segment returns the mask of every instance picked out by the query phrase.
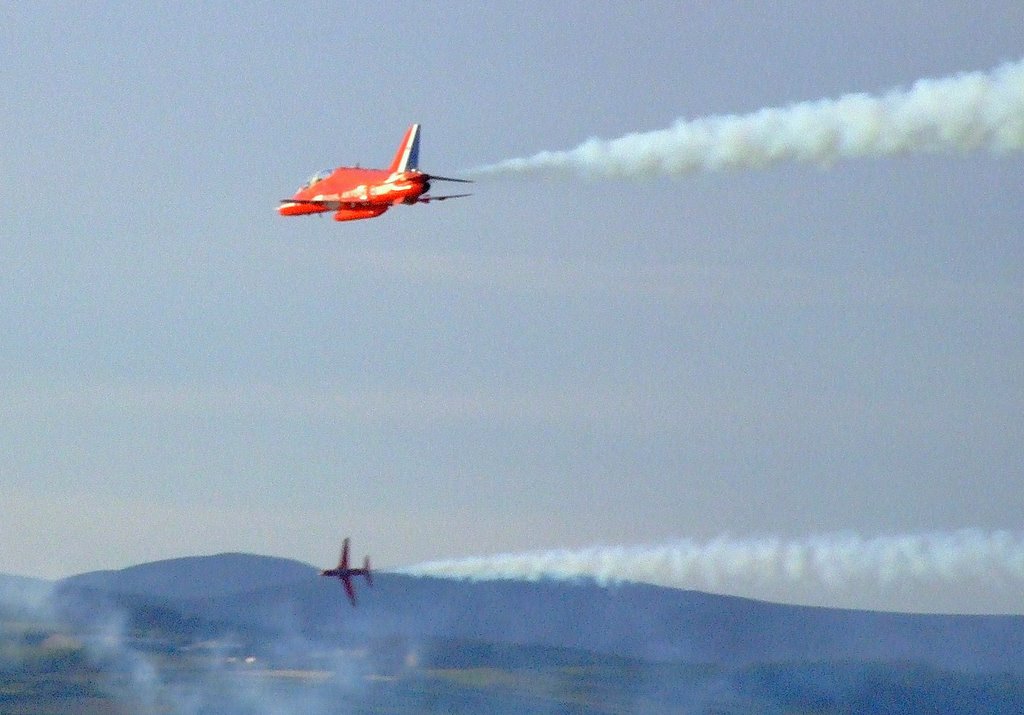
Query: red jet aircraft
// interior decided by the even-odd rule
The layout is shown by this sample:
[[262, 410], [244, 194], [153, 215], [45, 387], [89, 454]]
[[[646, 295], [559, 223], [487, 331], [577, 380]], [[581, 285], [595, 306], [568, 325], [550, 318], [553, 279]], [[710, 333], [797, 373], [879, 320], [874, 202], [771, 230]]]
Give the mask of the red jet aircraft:
[[473, 183], [467, 180], [430, 175], [418, 170], [420, 124], [413, 124], [408, 129], [389, 168], [385, 170], [342, 167], [317, 173], [290, 198], [282, 200], [277, 212], [283, 216], [302, 215], [334, 211], [334, 221], [345, 221], [372, 218], [380, 215], [394, 205], [424, 203], [468, 196], [464, 194], [433, 196], [426, 195], [433, 181], [450, 181], [464, 183]]
[[351, 576], [365, 576], [368, 584], [373, 586], [369, 556], [364, 556], [363, 568], [349, 568], [349, 538], [345, 537], [337, 568], [321, 570], [321, 576], [335, 577], [340, 580], [352, 605], [356, 605], [355, 591]]

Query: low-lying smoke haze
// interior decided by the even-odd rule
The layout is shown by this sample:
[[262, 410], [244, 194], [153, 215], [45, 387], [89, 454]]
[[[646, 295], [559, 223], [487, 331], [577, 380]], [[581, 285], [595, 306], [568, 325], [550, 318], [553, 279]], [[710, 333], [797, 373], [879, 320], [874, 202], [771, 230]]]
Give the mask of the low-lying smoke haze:
[[634, 546], [602, 546], [584, 549], [508, 554], [424, 563], [405, 569], [405, 573], [476, 580], [592, 578], [605, 585], [628, 581], [810, 605], [904, 611], [964, 611], [963, 603], [973, 603], [972, 613], [1018, 613], [1024, 585], [1024, 534], [1004, 531], [965, 530], [956, 532], [869, 537], [854, 535], [830, 535], [790, 540], [778, 538], [742, 539], [723, 537], [706, 541], [687, 539], [660, 545]]
[[527, 158], [515, 158], [470, 170], [479, 177], [507, 175], [573, 173], [596, 177], [637, 178], [678, 175], [699, 171], [761, 168], [788, 161], [827, 165], [843, 159], [901, 154], [984, 150], [1003, 152], [1024, 149], [1024, 60], [983, 72], [974, 72], [941, 79], [921, 79], [908, 89], [894, 89], [878, 97], [861, 93], [778, 108], [766, 108], [747, 115], [716, 116], [692, 120], [679, 120], [670, 129], [631, 134], [612, 140], [590, 139], [571, 151], [543, 151]]

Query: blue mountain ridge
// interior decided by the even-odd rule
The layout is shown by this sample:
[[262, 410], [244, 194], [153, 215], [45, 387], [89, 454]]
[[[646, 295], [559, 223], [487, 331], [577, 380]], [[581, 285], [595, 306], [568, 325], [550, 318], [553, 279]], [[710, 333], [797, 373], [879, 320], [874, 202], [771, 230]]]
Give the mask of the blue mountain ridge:
[[812, 661], [912, 662], [960, 671], [985, 672], [1024, 671], [1024, 616], [902, 614], [795, 606], [632, 583], [603, 587], [591, 581], [499, 581], [477, 582], [376, 573], [372, 589], [358, 578], [359, 607], [351, 609], [336, 580], [319, 578], [316, 568], [293, 560], [241, 554], [222, 554], [155, 562], [116, 571], [94, 572], [68, 578], [55, 585], [56, 601], [78, 621], [114, 607], [137, 615], [141, 624], [158, 613], [162, 623], [195, 629], [205, 635], [234, 633], [312, 643], [355, 642], [369, 638], [438, 639], [565, 648], [655, 662], [750, 663]]

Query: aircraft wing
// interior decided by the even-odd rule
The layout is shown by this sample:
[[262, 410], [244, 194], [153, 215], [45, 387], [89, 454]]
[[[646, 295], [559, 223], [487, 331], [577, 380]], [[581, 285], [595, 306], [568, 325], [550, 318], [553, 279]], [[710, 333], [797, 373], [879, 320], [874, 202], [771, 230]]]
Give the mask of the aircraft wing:
[[418, 197], [417, 202], [426, 203], [433, 201], [441, 201], [454, 198], [467, 197], [473, 194], [457, 194], [455, 195], [429, 196]]
[[337, 198], [305, 199], [292, 199], [281, 199], [280, 204], [293, 204], [319, 206], [324, 206], [333, 209], [353, 209], [362, 208], [370, 206], [379, 205], [379, 202], [365, 201], [341, 200]]
[[349, 556], [349, 538], [346, 537], [343, 542], [341, 553], [339, 559], [339, 564], [338, 568], [343, 571], [348, 570]]
[[356, 606], [356, 600], [354, 587], [351, 578], [347, 573], [340, 578], [346, 593], [353, 607]]

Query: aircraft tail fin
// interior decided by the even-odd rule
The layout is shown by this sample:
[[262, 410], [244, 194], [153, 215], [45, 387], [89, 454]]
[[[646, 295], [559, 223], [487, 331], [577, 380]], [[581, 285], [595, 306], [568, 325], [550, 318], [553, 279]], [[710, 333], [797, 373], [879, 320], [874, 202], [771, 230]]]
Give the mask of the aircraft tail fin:
[[420, 124], [412, 124], [406, 132], [400, 145], [389, 168], [390, 173], [398, 173], [418, 169], [418, 159], [420, 135]]
[[364, 557], [364, 563], [363, 568], [365, 573], [365, 577], [369, 585], [372, 586], [373, 584], [371, 572], [371, 568], [369, 556]]

